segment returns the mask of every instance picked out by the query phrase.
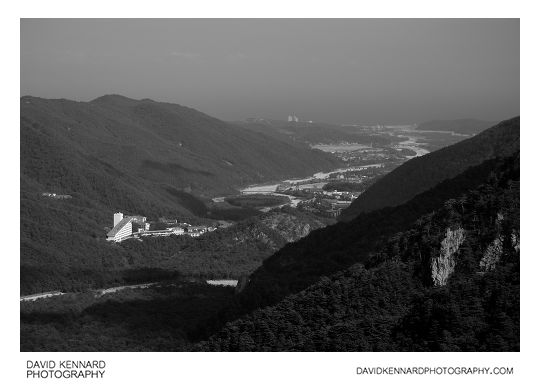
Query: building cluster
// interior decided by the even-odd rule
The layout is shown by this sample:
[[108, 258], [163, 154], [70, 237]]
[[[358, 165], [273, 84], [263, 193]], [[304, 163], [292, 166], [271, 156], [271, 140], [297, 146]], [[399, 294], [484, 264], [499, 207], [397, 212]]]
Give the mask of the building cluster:
[[293, 114], [294, 115], [289, 115], [288, 118], [288, 122], [299, 122], [299, 121], [298, 117]]
[[72, 198], [72, 196], [67, 194], [59, 194], [48, 192], [43, 192], [42, 195], [43, 196], [55, 199], [68, 199]]
[[334, 199], [329, 199], [318, 197], [300, 202], [297, 207], [300, 210], [313, 213], [314, 214], [326, 217], [335, 218], [341, 214], [342, 210], [350, 205], [351, 201], [341, 201]]
[[357, 198], [360, 194], [359, 192], [339, 191], [335, 190], [333, 191], [322, 191], [322, 195], [328, 198], [334, 199], [340, 201], [345, 201], [349, 202], [349, 203]]
[[107, 234], [107, 241], [121, 242], [126, 239], [153, 236], [187, 235], [193, 237], [198, 237], [204, 233], [216, 230], [214, 226], [193, 226], [187, 223], [178, 223], [177, 220], [172, 219], [160, 218], [158, 223], [164, 224], [169, 227], [153, 230], [150, 222], [148, 222], [146, 217], [142, 216], [124, 216], [124, 213], [119, 212], [114, 214], [113, 228]]
[[358, 192], [340, 191], [336, 190], [332, 191], [327, 191], [320, 188], [314, 187], [300, 187], [297, 185], [281, 184], [276, 187], [276, 192], [283, 194], [309, 199], [318, 197], [343, 201], [351, 201], [357, 198], [361, 194]]
[[[287, 182], [281, 184], [276, 187], [276, 192], [280, 194], [290, 195], [302, 199], [298, 202], [296, 207], [300, 210], [312, 213], [320, 216], [334, 218], [338, 217], [343, 209], [349, 206], [353, 200], [359, 196], [360, 192], [341, 191], [335, 190], [325, 190], [320, 185], [323, 180], [325, 185], [329, 180], [327, 179], [302, 181], [306, 185], [295, 184]], [[334, 175], [333, 181], [342, 181], [341, 175], [338, 176]]]

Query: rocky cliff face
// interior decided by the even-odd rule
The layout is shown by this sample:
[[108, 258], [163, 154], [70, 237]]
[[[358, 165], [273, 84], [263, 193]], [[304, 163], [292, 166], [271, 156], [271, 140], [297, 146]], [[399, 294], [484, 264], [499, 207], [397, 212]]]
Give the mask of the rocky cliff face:
[[[504, 251], [503, 246], [504, 237], [500, 234], [486, 249], [481, 260], [480, 259], [479, 265], [481, 272], [485, 272], [494, 270], [499, 262]], [[519, 232], [514, 231], [511, 236], [511, 244], [515, 251], [519, 253], [520, 245]]]
[[[498, 233], [497, 237], [488, 245], [479, 263], [480, 270], [482, 273], [494, 270], [497, 264], [499, 263], [504, 252], [503, 244], [505, 239], [502, 233], [502, 223], [505, 217], [500, 211], [495, 219], [495, 223]], [[511, 245], [517, 253], [519, 250], [519, 231], [514, 229], [511, 234], [510, 238]]]
[[517, 253], [518, 252], [520, 251], [520, 236], [519, 231], [514, 231], [512, 235], [512, 245]]
[[314, 216], [309, 216], [303, 213], [302, 214], [282, 211], [277, 211], [275, 212], [270, 212], [262, 217], [260, 221], [264, 225], [277, 232], [288, 242], [293, 242], [308, 235], [312, 231], [319, 228], [325, 227], [328, 224]]
[[447, 228], [445, 237], [442, 241], [439, 256], [431, 260], [431, 274], [434, 286], [442, 286], [446, 285], [448, 279], [453, 272], [456, 264], [455, 255], [459, 250], [459, 248], [465, 239], [465, 231], [461, 228], [454, 230]]
[[482, 258], [479, 263], [480, 269], [482, 272], [491, 271], [495, 269], [497, 263], [498, 263], [503, 252], [503, 240], [501, 236], [499, 236], [489, 245], [484, 253]]
[[306, 236], [312, 231], [327, 226], [327, 222], [311, 214], [302, 213], [293, 208], [270, 211], [258, 217], [251, 218], [244, 222], [238, 224], [227, 229], [227, 234], [222, 241], [223, 243], [239, 246], [243, 244], [251, 244], [256, 241], [259, 245], [259, 248], [265, 250], [269, 253], [273, 253], [288, 243], [296, 241]]
[[255, 225], [250, 226], [246, 226], [235, 230], [234, 237], [232, 238], [233, 242], [239, 244], [248, 243], [253, 241], [257, 241], [264, 245], [272, 250], [278, 249], [281, 245], [281, 239], [280, 239], [263, 227]]

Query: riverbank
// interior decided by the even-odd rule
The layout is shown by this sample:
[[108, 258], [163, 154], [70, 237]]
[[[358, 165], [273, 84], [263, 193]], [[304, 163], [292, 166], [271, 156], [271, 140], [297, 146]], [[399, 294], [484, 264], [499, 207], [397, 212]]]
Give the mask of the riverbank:
[[[423, 147], [423, 143], [418, 142], [420, 138], [406, 133], [402, 135], [402, 130], [389, 133], [399, 142], [391, 147], [377, 148], [357, 143], [343, 143], [327, 145], [314, 145], [310, 147], [336, 154], [342, 158], [350, 156], [347, 163], [351, 164], [373, 161], [372, 163], [338, 168], [330, 171], [320, 171], [306, 177], [294, 178], [277, 181], [274, 180], [259, 184], [252, 184], [239, 189], [242, 195], [268, 195], [288, 197], [292, 200], [289, 203], [258, 208], [262, 212], [288, 205], [295, 207], [308, 198], [288, 192], [283, 193], [282, 186], [307, 191], [318, 191], [324, 195], [323, 186], [332, 181], [341, 181], [360, 182], [378, 177], [393, 168], [391, 166], [386, 172], [384, 169], [386, 165], [395, 166], [412, 158], [425, 155], [431, 151]], [[223, 196], [211, 198], [214, 203], [223, 203], [228, 198]], [[399, 154], [399, 150], [405, 149], [413, 151], [414, 155]], [[381, 169], [381, 172], [368, 171], [371, 169]]]
[[[276, 193], [278, 186], [284, 184], [290, 184], [294, 185], [297, 184], [301, 187], [307, 184], [302, 182], [307, 182], [315, 180], [321, 180], [328, 179], [331, 174], [347, 172], [348, 171], [359, 171], [374, 167], [378, 168], [384, 165], [381, 163], [372, 164], [359, 166], [352, 166], [333, 170], [329, 172], [318, 172], [309, 177], [304, 178], [290, 179], [284, 180], [278, 183], [273, 182], [269, 184], [262, 184], [252, 185], [240, 190], [242, 194], [272, 193], [278, 195], [286, 195], [282, 194]], [[318, 182], [324, 184], [328, 181]]]

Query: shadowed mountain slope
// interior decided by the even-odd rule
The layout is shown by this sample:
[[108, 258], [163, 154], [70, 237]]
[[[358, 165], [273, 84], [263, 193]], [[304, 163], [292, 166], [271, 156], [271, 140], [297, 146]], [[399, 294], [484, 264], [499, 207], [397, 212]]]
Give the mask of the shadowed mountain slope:
[[409, 200], [418, 194], [429, 189], [445, 179], [451, 178], [463, 172], [469, 167], [477, 165], [488, 159], [509, 156], [519, 149], [520, 119], [516, 117], [502, 122], [471, 138], [417, 158], [413, 158], [380, 179], [355, 200], [340, 216], [340, 221], [350, 221], [361, 213], [371, 211], [390, 206], [396, 206]]
[[488, 160], [477, 166], [470, 168], [456, 177], [442, 182], [433, 188], [417, 196], [405, 204], [361, 214], [351, 222], [341, 223], [314, 231], [304, 238], [294, 243], [289, 244], [264, 261], [262, 266], [251, 275], [249, 283], [238, 299], [240, 312], [248, 311], [278, 302], [290, 294], [296, 293], [315, 283], [323, 276], [327, 276], [349, 267], [358, 262], [367, 263], [372, 253], [384, 245], [388, 236], [411, 228], [421, 215], [426, 215], [438, 209], [449, 199], [459, 199], [471, 190], [488, 181], [495, 175], [508, 179], [519, 179], [519, 153], [509, 158]]
[[[494, 168], [489, 181], [464, 195], [444, 202], [436, 211], [422, 217], [406, 230], [388, 237], [370, 252], [364, 254], [364, 263], [358, 263], [333, 275], [322, 277], [304, 290], [291, 295], [272, 306], [264, 307], [262, 303], [255, 311], [227, 324], [207, 341], [196, 346], [194, 350], [225, 351], [519, 351], [519, 288], [520, 244], [519, 157], [515, 157]], [[362, 257], [352, 238], [332, 257], [334, 264], [342, 263], [339, 255], [351, 259]], [[298, 271], [299, 265], [293, 261], [281, 258], [282, 269]], [[304, 248], [314, 252], [317, 246], [309, 236], [304, 242]], [[323, 260], [319, 258], [320, 264], [311, 263], [311, 268], [304, 266], [304, 273], [322, 267]], [[354, 232], [355, 225], [350, 223], [339, 226], [343, 232]], [[279, 261], [270, 259], [265, 265], [275, 264]], [[330, 266], [331, 257], [323, 261]], [[320, 236], [328, 231], [324, 229], [318, 232]], [[315, 256], [309, 255], [305, 263]]]

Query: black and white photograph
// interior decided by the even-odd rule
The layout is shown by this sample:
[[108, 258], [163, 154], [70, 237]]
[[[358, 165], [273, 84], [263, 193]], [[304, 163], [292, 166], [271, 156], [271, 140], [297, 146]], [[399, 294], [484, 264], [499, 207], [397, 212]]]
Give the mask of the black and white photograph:
[[[35, 382], [106, 380], [118, 355], [165, 352], [180, 364], [183, 357], [218, 360], [233, 352], [264, 360], [263, 352], [282, 353], [338, 353], [350, 360], [351, 383], [366, 382], [368, 374], [389, 375], [394, 383], [422, 374], [451, 375], [468, 380], [516, 382], [511, 361], [494, 358], [481, 366], [460, 353], [522, 353], [520, 282], [520, 17], [364, 17], [359, 13], [334, 17], [240, 17], [186, 17], [174, 12], [157, 17], [55, 17], [50, 11], [46, 17], [20, 17], [20, 90], [17, 102], [18, 143], [10, 144], [19, 161], [13, 186], [19, 186], [18, 207], [12, 202], [19, 219], [19, 235], [9, 256], [20, 268], [18, 328], [20, 379]], [[393, 368], [372, 369], [348, 354], [375, 354], [395, 352]], [[462, 364], [398, 364], [401, 356], [421, 353], [426, 358], [448, 353]]]

